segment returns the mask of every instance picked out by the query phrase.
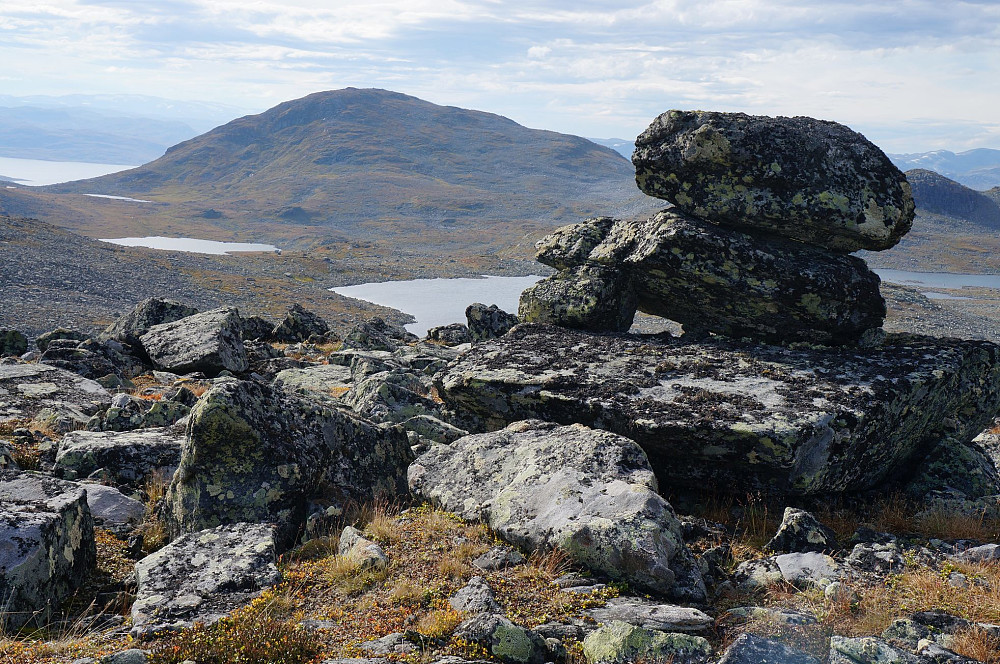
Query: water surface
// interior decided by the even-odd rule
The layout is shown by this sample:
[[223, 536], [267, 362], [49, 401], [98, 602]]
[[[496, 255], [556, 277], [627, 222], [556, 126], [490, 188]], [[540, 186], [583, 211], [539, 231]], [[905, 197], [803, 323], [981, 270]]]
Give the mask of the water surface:
[[47, 161], [41, 160], [0, 157], [0, 173], [20, 185], [29, 186], [40, 186], [96, 177], [137, 167], [133, 165], [107, 164], [83, 162]]
[[190, 238], [171, 238], [159, 236], [150, 236], [148, 237], [132, 237], [101, 239], [101, 241], [125, 246], [142, 247], [163, 250], [180, 251], [205, 254], [222, 255], [234, 252], [277, 252], [278, 248], [271, 244], [223, 242]]

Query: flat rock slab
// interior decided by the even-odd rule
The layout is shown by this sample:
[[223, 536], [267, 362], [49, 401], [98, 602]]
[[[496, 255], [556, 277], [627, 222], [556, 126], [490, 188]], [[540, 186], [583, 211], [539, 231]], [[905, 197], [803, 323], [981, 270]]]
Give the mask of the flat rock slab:
[[286, 369], [278, 373], [272, 383], [275, 387], [289, 394], [294, 394], [320, 401], [339, 403], [339, 397], [350, 388], [353, 383], [353, 376], [350, 366], [334, 364], [329, 364], [300, 368]]
[[74, 373], [53, 366], [41, 364], [0, 365], [0, 419], [15, 418], [32, 418], [44, 409], [51, 409], [59, 413], [73, 414], [84, 422], [95, 412], [110, 405], [111, 394], [98, 383]]
[[155, 366], [160, 369], [180, 374], [203, 371], [206, 375], [214, 376], [224, 370], [234, 373], [244, 373], [249, 366], [241, 335], [242, 324], [237, 310], [232, 308], [220, 308], [214, 310], [189, 316], [176, 321], [153, 326], [140, 339], [142, 346]]
[[884, 347], [866, 349], [792, 348], [713, 338], [698, 342], [657, 336], [599, 335], [542, 325], [521, 325], [500, 339], [481, 342], [436, 377], [435, 384], [444, 401], [480, 430], [497, 429], [517, 420], [536, 418], [566, 424], [576, 422], [626, 435], [644, 448], [663, 488], [729, 491], [767, 490], [785, 494], [819, 494], [884, 487], [886, 480], [906, 479], [912, 462], [946, 434], [967, 442], [987, 426], [1000, 406], [1000, 346], [989, 342], [892, 335]]
[[563, 549], [577, 562], [609, 576], [623, 579], [639, 587], [661, 593], [673, 591], [675, 576], [673, 565], [684, 549], [678, 521], [671, 506], [656, 491], [656, 482], [641, 449], [632, 441], [616, 435], [578, 425], [561, 427], [547, 422], [525, 420], [493, 433], [466, 436], [449, 445], [434, 445], [408, 468], [410, 491], [468, 519], [483, 518], [501, 538], [530, 550]]
[[84, 489], [81, 485], [52, 478], [38, 473], [14, 471], [0, 471], [0, 601], [4, 608], [0, 628], [15, 630], [33, 620], [40, 626], [46, 625], [53, 619], [60, 602], [79, 586], [97, 563], [92, 519]]
[[140, 485], [153, 473], [159, 471], [172, 473], [179, 464], [184, 437], [184, 430], [177, 428], [152, 428], [125, 432], [104, 432], [78, 431], [67, 433], [60, 442], [56, 458], [56, 471], [63, 473], [64, 477], [83, 478], [100, 469], [104, 470], [103, 479], [117, 485]]
[[132, 636], [136, 638], [147, 637], [164, 630], [176, 630], [192, 626], [196, 622], [211, 624], [251, 601], [260, 591], [276, 584], [281, 578], [275, 564], [275, 545], [272, 527], [265, 524], [238, 523], [219, 527], [185, 535], [136, 563], [137, 589], [131, 615], [133, 621]]
[[623, 622], [646, 629], [665, 632], [701, 632], [711, 627], [714, 623], [714, 619], [696, 608], [659, 603], [634, 597], [618, 597], [608, 600], [605, 606], [588, 610], [584, 613], [599, 623], [609, 623], [615, 621]]

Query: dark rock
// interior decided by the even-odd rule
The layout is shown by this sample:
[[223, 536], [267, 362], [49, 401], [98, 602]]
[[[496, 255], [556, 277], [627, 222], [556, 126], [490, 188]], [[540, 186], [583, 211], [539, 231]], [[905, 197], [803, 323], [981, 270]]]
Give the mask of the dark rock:
[[293, 343], [301, 341], [308, 341], [312, 336], [327, 338], [330, 332], [329, 325], [319, 316], [305, 309], [298, 304], [294, 304], [288, 311], [284, 320], [275, 327], [271, 333], [269, 340], [280, 342]]
[[464, 436], [469, 435], [468, 431], [456, 427], [434, 416], [425, 414], [411, 417], [400, 423], [406, 430], [415, 432], [420, 438], [437, 443], [448, 444]]
[[913, 197], [905, 177], [881, 150], [858, 133], [840, 124], [803, 117], [796, 118], [751, 116], [740, 113], [690, 112], [672, 110], [660, 115], [637, 139], [633, 159], [638, 187], [649, 195], [667, 199], [685, 212], [719, 224], [763, 230], [847, 253], [860, 249], [881, 250], [893, 247], [910, 228], [914, 214]]
[[40, 415], [57, 424], [64, 418], [79, 426], [85, 425], [92, 414], [110, 405], [111, 395], [98, 383], [57, 367], [41, 364], [16, 364], [12, 365], [0, 365], [0, 419], [19, 418], [30, 419]]
[[173, 322], [151, 327], [140, 339], [143, 347], [156, 368], [176, 373], [202, 372], [212, 377], [224, 370], [240, 374], [249, 368], [241, 337], [241, 321], [237, 310], [230, 308], [220, 308], [208, 312], [192, 315]]
[[801, 341], [826, 344], [857, 343], [867, 331], [881, 326], [887, 310], [879, 291], [880, 278], [858, 257], [838, 255], [798, 242], [719, 228], [674, 210], [666, 210], [643, 222], [596, 219], [559, 229], [539, 242], [538, 260], [563, 271], [523, 292], [519, 312], [526, 322], [552, 323], [582, 329], [624, 331], [631, 325], [634, 309], [682, 323], [686, 332], [726, 334], [735, 337], [748, 336], [769, 341]]
[[748, 634], [741, 634], [724, 653], [718, 664], [820, 664], [819, 660], [808, 654], [794, 649], [780, 642]]
[[899, 546], [894, 543], [858, 543], [852, 550], [846, 560], [847, 564], [858, 571], [879, 576], [902, 573], [905, 568], [905, 561]]
[[56, 615], [60, 602], [81, 585], [96, 565], [97, 558], [92, 519], [83, 487], [36, 473], [0, 470], [0, 598], [3, 608], [0, 629], [15, 631], [29, 622], [41, 627], [49, 625]]
[[196, 622], [211, 624], [251, 601], [262, 590], [279, 583], [281, 576], [275, 565], [275, 543], [272, 529], [269, 525], [236, 523], [185, 535], [136, 563], [137, 588], [135, 601], [132, 607], [132, 636], [136, 638], [148, 637], [163, 630], [176, 630], [191, 626]]
[[167, 519], [172, 533], [190, 532], [227, 523], [248, 522], [277, 522], [279, 545], [288, 546], [305, 523], [308, 501], [319, 499], [343, 507], [350, 501], [365, 503], [380, 498], [392, 499], [406, 495], [406, 467], [412, 459], [404, 432], [397, 428], [381, 429], [343, 409], [323, 408], [317, 403], [288, 396], [256, 382], [221, 378], [199, 401], [191, 413], [179, 467], [167, 494]]
[[656, 493], [656, 481], [640, 448], [627, 438], [577, 425], [565, 427], [538, 421], [518, 422], [499, 432], [468, 436], [448, 445], [434, 445], [409, 467], [409, 484], [414, 494], [470, 519], [483, 518], [500, 537], [528, 550], [546, 550], [557, 546], [576, 561], [613, 578], [621, 578], [638, 587], [662, 593], [673, 591], [676, 576], [671, 567], [686, 553], [680, 535], [680, 525], [670, 505]]
[[447, 601], [453, 610], [475, 614], [487, 613], [492, 614], [502, 613], [502, 610], [493, 591], [481, 576], [474, 576], [464, 587], [459, 590]]
[[272, 340], [271, 335], [275, 325], [269, 321], [259, 316], [251, 316], [243, 319], [242, 335], [244, 342], [253, 341], [268, 342]]
[[172, 474], [180, 462], [181, 452], [184, 436], [183, 431], [151, 428], [132, 432], [102, 432], [78, 431], [67, 433], [60, 442], [55, 463], [56, 471], [70, 478], [84, 478], [101, 469], [104, 480], [117, 486], [140, 487], [155, 473], [163, 475]]
[[100, 339], [112, 339], [135, 348], [141, 348], [140, 338], [155, 326], [174, 322], [198, 313], [198, 309], [172, 301], [154, 297], [150, 297], [140, 303], [131, 311], [120, 318], [101, 333]]
[[916, 477], [906, 484], [903, 490], [912, 499], [924, 502], [932, 493], [939, 492], [958, 493], [969, 499], [975, 499], [1000, 493], [1000, 474], [993, 458], [975, 442], [958, 440], [950, 436], [945, 436], [921, 461]]
[[487, 306], [481, 303], [473, 303], [466, 308], [467, 327], [473, 340], [478, 341], [500, 337], [519, 322], [517, 316], [508, 313], [498, 308], [496, 304]]
[[90, 339], [89, 335], [83, 333], [78, 331], [65, 328], [58, 328], [49, 332], [43, 334], [36, 338], [35, 343], [36, 347], [42, 352], [46, 351], [50, 343], [60, 340], [83, 341]]
[[839, 548], [835, 535], [832, 530], [823, 525], [811, 514], [803, 510], [790, 507], [786, 507], [782, 521], [776, 534], [765, 546], [765, 550], [784, 553], [803, 552], [829, 552]]
[[460, 323], [451, 324], [430, 328], [427, 333], [427, 338], [431, 340], [440, 342], [450, 346], [458, 345], [471, 342], [472, 338], [471, 334], [467, 325]]
[[964, 656], [957, 653], [936, 643], [927, 643], [921, 645], [917, 652], [921, 664], [978, 664], [979, 660]]
[[27, 352], [28, 346], [28, 341], [24, 334], [16, 330], [6, 329], [0, 328], [0, 357], [11, 356], [20, 356]]
[[88, 378], [95, 379], [114, 373], [115, 368], [105, 355], [92, 348], [80, 347], [80, 342], [68, 340], [57, 340], [51, 342], [39, 358], [39, 362], [64, 369]]
[[342, 348], [347, 349], [358, 349], [392, 351], [402, 344], [415, 342], [419, 339], [400, 326], [390, 323], [379, 317], [374, 317], [353, 327], [343, 339]]
[[884, 347], [867, 349], [791, 349], [715, 338], [693, 343], [671, 338], [595, 335], [554, 327], [523, 324], [501, 339], [479, 343], [436, 377], [435, 384], [446, 405], [471, 424], [493, 429], [527, 418], [598, 426], [631, 438], [643, 446], [663, 486], [675, 491], [685, 489], [742, 492], [762, 489], [780, 494], [814, 494], [884, 488], [887, 480], [906, 478], [926, 451], [927, 441], [939, 440], [946, 432], [959, 440], [970, 440], [986, 426], [1000, 406], [1000, 346], [985, 342], [909, 336], [892, 337]]
[[525, 557], [516, 550], [506, 545], [495, 546], [472, 562], [472, 565], [484, 571], [492, 571], [504, 569], [508, 567], [520, 565], [526, 562]]

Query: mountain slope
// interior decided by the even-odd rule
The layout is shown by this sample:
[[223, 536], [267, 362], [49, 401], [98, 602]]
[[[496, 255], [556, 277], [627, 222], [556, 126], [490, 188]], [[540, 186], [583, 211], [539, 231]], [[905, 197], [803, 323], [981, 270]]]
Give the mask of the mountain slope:
[[982, 190], [1000, 186], [1000, 150], [984, 148], [979, 148], [958, 153], [942, 150], [921, 153], [901, 154], [889, 154], [890, 159], [902, 170], [917, 169], [932, 170], [969, 187]]
[[996, 196], [1000, 191], [982, 192], [974, 190], [931, 170], [917, 169], [905, 172], [912, 189], [917, 211], [966, 220], [993, 229], [1000, 229], [1000, 196]]

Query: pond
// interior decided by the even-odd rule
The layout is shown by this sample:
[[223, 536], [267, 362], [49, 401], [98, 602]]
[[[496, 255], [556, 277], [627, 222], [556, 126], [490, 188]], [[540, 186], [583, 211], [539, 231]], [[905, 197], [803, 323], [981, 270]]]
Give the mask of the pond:
[[525, 289], [544, 277], [539, 276], [507, 277], [485, 275], [481, 278], [425, 279], [373, 283], [331, 288], [337, 294], [393, 308], [412, 315], [416, 321], [405, 326], [407, 330], [422, 337], [432, 327], [454, 323], [466, 323], [465, 310], [468, 305], [477, 302], [496, 305], [507, 312], [516, 313], [520, 294]]
[[0, 157], [0, 174], [19, 185], [28, 186], [40, 186], [96, 177], [137, 167], [133, 165], [107, 164], [79, 162], [53, 161]]
[[960, 289], [968, 287], [1000, 288], [1000, 275], [986, 274], [916, 272], [879, 268], [873, 270], [885, 281], [919, 289], [926, 298], [944, 300], [963, 300], [972, 298], [942, 293], [924, 289]]
[[279, 252], [278, 248], [271, 244], [226, 242], [214, 241], [191, 238], [171, 238], [159, 236], [151, 236], [149, 237], [132, 237], [101, 239], [101, 241], [125, 246], [144, 247], [161, 250], [167, 250], [206, 254], [221, 255], [237, 252]]

